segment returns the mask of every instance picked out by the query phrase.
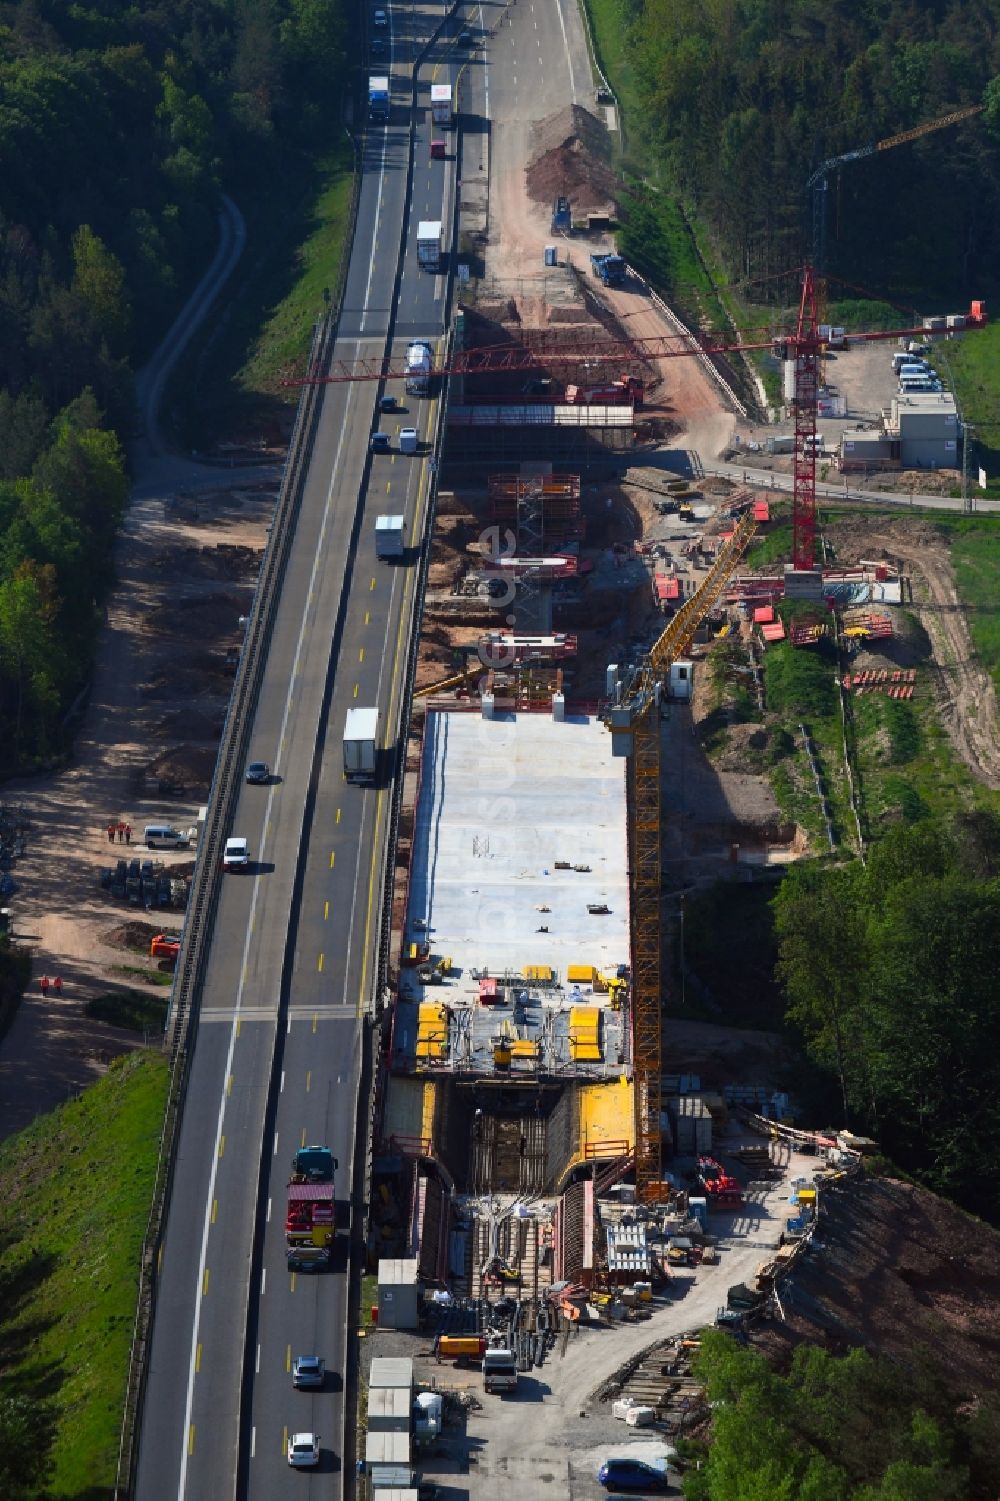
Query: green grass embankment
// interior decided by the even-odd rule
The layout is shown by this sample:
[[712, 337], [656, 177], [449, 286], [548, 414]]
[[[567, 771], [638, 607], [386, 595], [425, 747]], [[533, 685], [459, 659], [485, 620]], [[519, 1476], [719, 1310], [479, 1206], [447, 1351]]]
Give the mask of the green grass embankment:
[[53, 1498], [110, 1495], [115, 1476], [138, 1281], [140, 1251], [148, 1216], [167, 1092], [168, 1066], [159, 1053], [137, 1052], [118, 1059], [99, 1083], [0, 1145], [0, 1338], [3, 1390], [38, 1404], [40, 1435], [47, 1430], [41, 1414], [52, 1414], [52, 1440], [46, 1486], [44, 1455], [38, 1454], [39, 1493]]
[[296, 367], [301, 369], [309, 350], [314, 322], [325, 312], [324, 290], [335, 298], [342, 258], [350, 231], [354, 176], [354, 151], [346, 134], [316, 163], [291, 165], [287, 182], [248, 213], [248, 247], [225, 292], [226, 307], [193, 346], [170, 383], [166, 408], [184, 447], [210, 450], [222, 436], [248, 443], [261, 436], [273, 442], [298, 399], [298, 387], [283, 388], [279, 382]]

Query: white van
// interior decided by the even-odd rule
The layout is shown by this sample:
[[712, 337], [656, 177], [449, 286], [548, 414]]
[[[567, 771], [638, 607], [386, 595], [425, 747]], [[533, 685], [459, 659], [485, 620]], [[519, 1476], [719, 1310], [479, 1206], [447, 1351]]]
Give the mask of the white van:
[[190, 841], [187, 833], [182, 833], [168, 824], [152, 824], [146, 826], [144, 830], [144, 841], [147, 848], [156, 849], [182, 848], [187, 846]]

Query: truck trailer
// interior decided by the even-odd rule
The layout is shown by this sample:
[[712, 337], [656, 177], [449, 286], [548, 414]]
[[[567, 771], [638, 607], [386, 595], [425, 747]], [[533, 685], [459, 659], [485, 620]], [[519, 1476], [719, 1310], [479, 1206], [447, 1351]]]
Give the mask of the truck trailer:
[[443, 221], [420, 221], [418, 225], [417, 238], [417, 252], [418, 264], [424, 269], [436, 272], [441, 269], [443, 250]]
[[378, 752], [378, 737], [379, 715], [377, 707], [350, 708], [346, 714], [343, 748], [344, 754], [344, 779], [350, 783], [373, 784], [376, 779]]
[[375, 535], [376, 555], [379, 560], [393, 560], [403, 557], [405, 552], [405, 517], [400, 515], [377, 516], [375, 524]]
[[431, 84], [431, 116], [433, 124], [438, 127], [449, 128], [453, 123], [453, 92], [451, 84], [445, 83]]
[[388, 76], [370, 76], [368, 95], [370, 119], [387, 119], [390, 111], [390, 81]]

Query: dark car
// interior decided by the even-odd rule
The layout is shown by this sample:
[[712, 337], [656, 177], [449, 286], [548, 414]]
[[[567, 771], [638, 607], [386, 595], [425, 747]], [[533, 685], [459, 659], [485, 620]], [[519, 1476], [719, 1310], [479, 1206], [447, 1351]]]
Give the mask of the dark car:
[[666, 1472], [637, 1458], [617, 1457], [606, 1460], [599, 1470], [597, 1478], [600, 1484], [611, 1493], [621, 1492], [628, 1493], [652, 1494], [665, 1493], [671, 1488]]
[[257, 785], [263, 785], [268, 783], [270, 779], [270, 768], [268, 764], [262, 761], [252, 761], [247, 767], [245, 777], [246, 783]]
[[386, 393], [380, 399], [379, 407], [382, 412], [394, 412], [396, 409], [396, 399], [394, 395]]
[[457, 39], [459, 45], [467, 47], [473, 45], [473, 36], [470, 30], [462, 30], [459, 34]]

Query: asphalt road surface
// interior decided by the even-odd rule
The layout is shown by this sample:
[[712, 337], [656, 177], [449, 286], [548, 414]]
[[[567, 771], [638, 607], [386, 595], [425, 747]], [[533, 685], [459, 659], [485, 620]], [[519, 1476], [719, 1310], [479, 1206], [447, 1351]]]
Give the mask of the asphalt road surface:
[[[254, 726], [250, 758], [267, 760], [275, 772], [270, 786], [244, 786], [232, 831], [249, 839], [251, 866], [225, 877], [201, 1009], [161, 1260], [141, 1432], [137, 1491], [140, 1501], [234, 1496], [241, 1438], [241, 1384], [245, 1351], [252, 1380], [242, 1437], [247, 1496], [272, 1498], [287, 1487], [286, 1434], [300, 1429], [320, 1432], [321, 1467], [294, 1480], [302, 1497], [339, 1495], [347, 1312], [346, 1234], [340, 1234], [333, 1269], [313, 1276], [288, 1273], [284, 1251], [284, 1193], [292, 1152], [305, 1141], [329, 1144], [338, 1157], [338, 1220], [347, 1224], [363, 1012], [369, 1001], [374, 973], [377, 905], [386, 830], [393, 745], [387, 747], [380, 786], [370, 789], [347, 785], [342, 778], [342, 732], [348, 707], [378, 703], [384, 725], [396, 722], [408, 617], [414, 606], [415, 551], [397, 566], [375, 562], [374, 517], [404, 510], [411, 539], [422, 534], [428, 491], [428, 452], [368, 457], [380, 388], [372, 383], [327, 386]], [[424, 217], [450, 219], [456, 161], [429, 161], [430, 124], [418, 109], [411, 206], [406, 200], [413, 57], [443, 13], [440, 6], [413, 5], [391, 11], [393, 106], [389, 122], [366, 135], [360, 202], [336, 357], [378, 359], [386, 351], [402, 234], [407, 234], [393, 348], [418, 334], [438, 347], [443, 331], [447, 281], [416, 269], [415, 224]], [[324, 1392], [293, 1392], [289, 1366], [297, 1353], [322, 1354], [331, 1373]], [[385, 432], [412, 424], [425, 441], [433, 420], [432, 403], [404, 397], [407, 412], [380, 421]], [[458, 70], [453, 45], [434, 49], [438, 79]], [[257, 1215], [264, 1216], [264, 1254], [260, 1269], [250, 1258]], [[257, 1187], [261, 1154], [270, 1171], [258, 1206]]]

